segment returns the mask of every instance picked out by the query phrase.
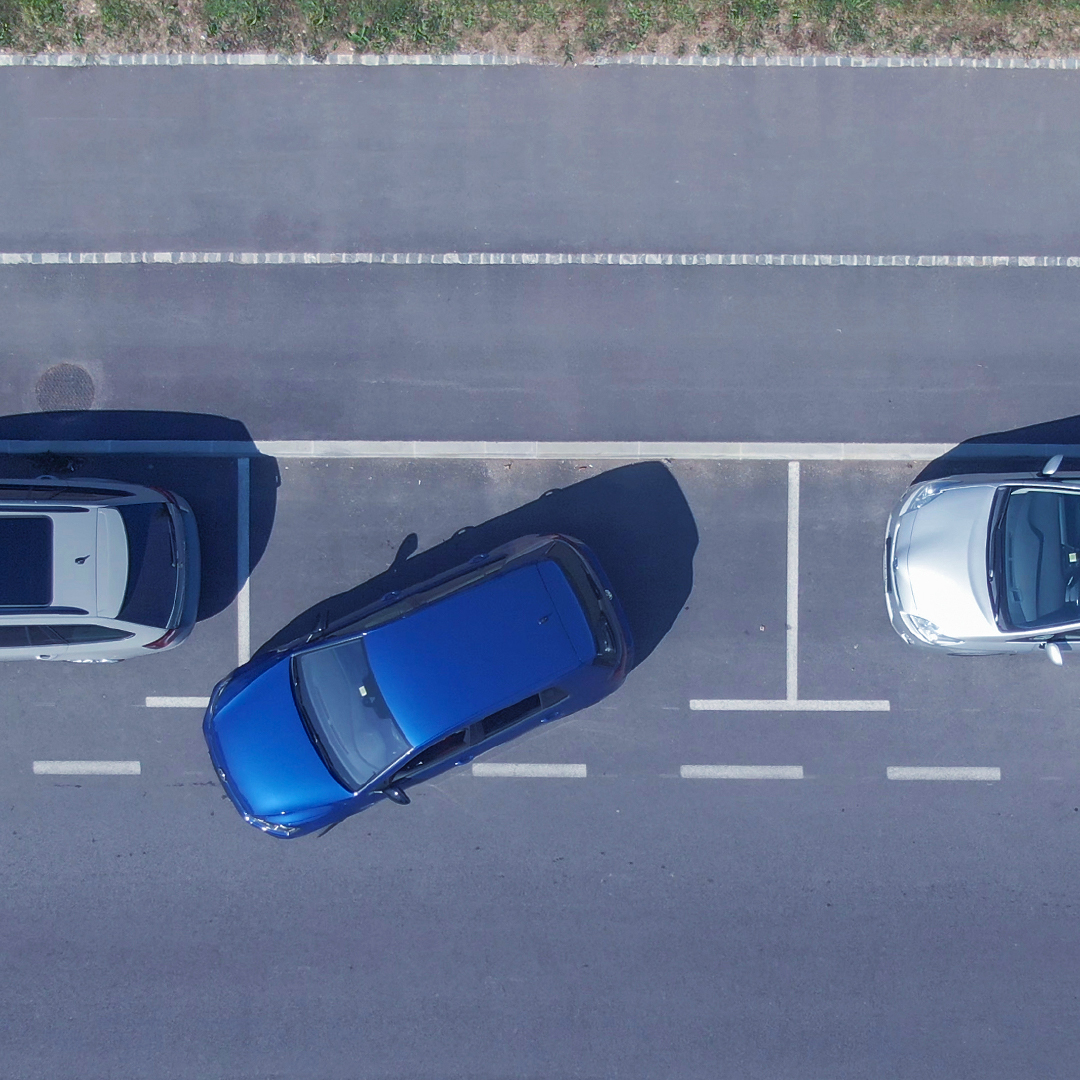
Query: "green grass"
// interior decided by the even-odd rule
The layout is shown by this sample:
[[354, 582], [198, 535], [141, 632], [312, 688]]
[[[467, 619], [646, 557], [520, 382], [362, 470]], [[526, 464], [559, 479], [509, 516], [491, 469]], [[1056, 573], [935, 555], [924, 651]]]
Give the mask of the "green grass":
[[854, 52], [868, 54], [1080, 54], [1080, 0], [0, 0], [0, 49], [32, 52], [62, 49], [85, 51], [285, 51], [320, 56], [334, 50], [385, 52], [515, 51], [565, 61], [636, 51], [707, 55], [729, 52]]

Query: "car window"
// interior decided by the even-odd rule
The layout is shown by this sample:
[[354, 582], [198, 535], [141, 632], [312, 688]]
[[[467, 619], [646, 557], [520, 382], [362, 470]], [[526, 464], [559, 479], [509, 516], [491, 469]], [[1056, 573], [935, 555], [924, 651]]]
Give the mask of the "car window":
[[30, 645], [28, 633], [29, 628], [24, 625], [0, 626], [0, 648], [9, 648], [26, 647]]
[[136, 503], [118, 505], [128, 538], [129, 562], [128, 580], [118, 618], [149, 627], [164, 628], [168, 626], [178, 586], [177, 545], [171, 516], [165, 503]]
[[53, 589], [53, 521], [47, 516], [39, 515], [0, 517], [0, 606], [29, 607], [46, 606], [51, 602]]
[[299, 654], [293, 661], [293, 685], [298, 707], [314, 743], [333, 775], [354, 790], [359, 790], [377, 775], [399, 760], [412, 749], [383, 698], [368, 660], [363, 640], [358, 638]]
[[547, 689], [536, 695], [532, 695], [512, 705], [493, 713], [479, 721], [478, 728], [485, 739], [505, 730], [514, 724], [565, 699], [568, 695], [563, 689], [555, 687]]
[[410, 760], [397, 774], [395, 778], [412, 775], [462, 751], [467, 747], [469, 729], [462, 729], [446, 736], [424, 749]]
[[1004, 580], [1004, 613], [1009, 624], [1018, 629], [1032, 629], [1080, 622], [1080, 495], [1062, 490], [1018, 489], [1010, 494], [1000, 529], [1002, 542], [998, 545], [1000, 565]]

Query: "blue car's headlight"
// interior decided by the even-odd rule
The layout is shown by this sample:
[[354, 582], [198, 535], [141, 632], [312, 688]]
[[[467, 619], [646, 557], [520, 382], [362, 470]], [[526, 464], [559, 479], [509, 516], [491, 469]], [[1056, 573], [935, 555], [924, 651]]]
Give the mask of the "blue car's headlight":
[[273, 822], [250, 815], [244, 814], [244, 818], [248, 823], [261, 830], [275, 836], [284, 837], [290, 837], [301, 831], [299, 827], [289, 825], [279, 822]]

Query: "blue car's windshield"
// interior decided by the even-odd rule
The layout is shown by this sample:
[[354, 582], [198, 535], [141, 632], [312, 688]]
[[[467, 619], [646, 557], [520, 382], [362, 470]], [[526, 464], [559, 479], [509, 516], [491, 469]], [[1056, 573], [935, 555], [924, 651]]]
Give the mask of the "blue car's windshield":
[[1011, 492], [1001, 524], [996, 572], [1004, 575], [1004, 613], [1008, 623], [1017, 630], [1047, 628], [1080, 622], [1080, 494], [1042, 489], [1021, 489]]
[[300, 708], [318, 748], [328, 760], [333, 772], [353, 790], [358, 790], [412, 749], [383, 700], [370, 668], [362, 638], [332, 645], [301, 654], [293, 660], [294, 683]]

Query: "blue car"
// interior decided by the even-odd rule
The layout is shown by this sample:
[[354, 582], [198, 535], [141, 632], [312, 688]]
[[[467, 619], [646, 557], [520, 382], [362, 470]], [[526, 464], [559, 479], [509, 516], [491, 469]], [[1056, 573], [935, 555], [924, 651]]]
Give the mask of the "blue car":
[[215, 686], [202, 727], [221, 785], [247, 822], [268, 834], [286, 839], [329, 827], [383, 799], [407, 804], [406, 789], [551, 720], [593, 704], [619, 688], [633, 662], [632, 639], [624, 613], [595, 557], [584, 544], [564, 535], [523, 537], [401, 593], [390, 593], [373, 606], [299, 644], [255, 658]]

